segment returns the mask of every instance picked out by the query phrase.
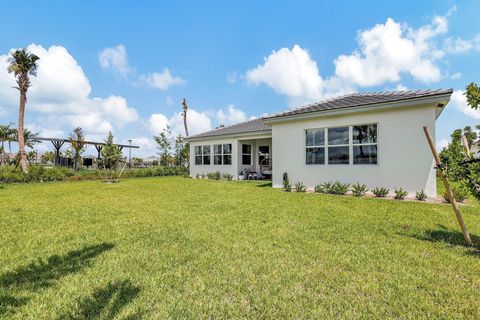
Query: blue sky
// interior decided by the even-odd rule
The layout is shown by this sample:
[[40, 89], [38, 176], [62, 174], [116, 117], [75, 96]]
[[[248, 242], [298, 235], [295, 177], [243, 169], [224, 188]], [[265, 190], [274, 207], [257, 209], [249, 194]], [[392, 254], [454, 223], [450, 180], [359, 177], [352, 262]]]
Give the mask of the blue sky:
[[[182, 1], [163, 3], [148, 1], [129, 2], [125, 1], [23, 1], [19, 3], [8, 2], [2, 5], [2, 12], [21, 12], [25, 14], [20, 21], [17, 15], [4, 15], [0, 22], [0, 68], [4, 69], [9, 51], [13, 48], [27, 47], [41, 57], [38, 76], [31, 90], [26, 119], [26, 125], [43, 135], [66, 136], [76, 124], [82, 125], [90, 139], [101, 139], [111, 129], [119, 142], [131, 138], [143, 147], [142, 155], [155, 153], [152, 135], [168, 124], [176, 132], [182, 132], [179, 117], [182, 97], [187, 98], [191, 111], [190, 125], [194, 133], [224, 124], [230, 124], [295, 106], [345, 93], [401, 89], [452, 88], [457, 91], [452, 101], [437, 123], [437, 141], [443, 145], [453, 129], [480, 123], [480, 114], [467, 109], [461, 91], [471, 81], [480, 81], [480, 26], [478, 22], [480, 2], [426, 1], [379, 2], [265, 1], [220, 2], [216, 1]], [[17, 93], [10, 86], [12, 78], [0, 69], [0, 124], [16, 121]]]

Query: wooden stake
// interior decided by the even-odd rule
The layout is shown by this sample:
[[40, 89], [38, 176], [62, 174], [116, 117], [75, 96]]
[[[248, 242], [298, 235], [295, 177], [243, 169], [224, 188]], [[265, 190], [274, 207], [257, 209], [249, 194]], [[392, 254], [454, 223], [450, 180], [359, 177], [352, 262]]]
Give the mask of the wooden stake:
[[442, 179], [447, 193], [450, 199], [451, 204], [455, 213], [457, 220], [460, 225], [465, 240], [469, 245], [473, 244], [471, 239], [469, 235], [467, 227], [460, 212], [459, 206], [455, 199], [451, 188], [450, 187], [448, 179], [444, 171], [443, 166], [440, 159], [435, 147], [433, 140], [430, 134], [427, 126], [424, 126], [423, 128], [429, 145]]
[[465, 135], [462, 135], [462, 140], [466, 150], [468, 159], [472, 158], [471, 157], [470, 147], [469, 146], [468, 141]]

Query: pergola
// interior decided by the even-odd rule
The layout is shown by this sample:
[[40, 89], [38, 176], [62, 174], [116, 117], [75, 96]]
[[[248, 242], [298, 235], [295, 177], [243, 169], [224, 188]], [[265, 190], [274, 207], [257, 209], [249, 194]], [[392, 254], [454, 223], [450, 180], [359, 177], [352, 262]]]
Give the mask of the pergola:
[[[59, 159], [60, 159], [60, 150], [62, 146], [66, 143], [68, 143], [71, 141], [69, 139], [53, 138], [39, 137], [35, 137], [35, 140], [44, 141], [50, 141], [54, 147], [55, 149], [55, 164], [57, 164]], [[98, 159], [101, 159], [101, 149], [102, 151], [103, 147], [105, 144], [104, 142], [84, 141], [83, 140], [83, 145], [94, 145], [98, 153]], [[115, 144], [121, 150], [124, 148], [139, 148], [139, 146], [131, 145], [132, 144], [127, 145], [123, 144]]]

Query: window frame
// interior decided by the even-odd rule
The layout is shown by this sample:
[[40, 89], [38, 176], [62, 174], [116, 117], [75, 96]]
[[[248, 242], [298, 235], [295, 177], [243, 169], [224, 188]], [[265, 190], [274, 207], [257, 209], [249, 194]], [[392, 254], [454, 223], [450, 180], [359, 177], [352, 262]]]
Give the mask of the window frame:
[[[246, 165], [251, 166], [253, 165], [253, 145], [251, 144], [246, 143], [242, 143], [241, 145], [241, 149], [242, 165]], [[250, 146], [250, 153], [244, 153], [243, 150], [243, 145]], [[244, 163], [243, 158], [245, 156], [249, 156], [250, 158], [250, 163]]]
[[[211, 165], [212, 159], [212, 154], [211, 150], [212, 146], [210, 145], [198, 145], [194, 146], [194, 161], [195, 165]], [[205, 164], [204, 157], [207, 157], [207, 155], [210, 159], [210, 164]], [[201, 157], [201, 164], [197, 164], [196, 159], [197, 161], [197, 157]], [[207, 154], [205, 151], [205, 147], [209, 147], [210, 149], [210, 150]], [[200, 153], [197, 153], [197, 148], [200, 148]]]
[[[380, 162], [380, 157], [378, 151], [380, 143], [378, 137], [379, 137], [380, 127], [378, 122], [361, 122], [363, 123], [358, 123], [343, 125], [338, 125], [326, 127], [317, 127], [307, 128], [303, 130], [303, 151], [304, 153], [303, 158], [303, 162], [305, 166], [368, 166], [370, 167], [375, 166], [379, 166]], [[377, 145], [377, 160], [375, 164], [365, 163], [354, 163], [354, 156], [353, 151], [355, 146], [360, 146], [373, 145]], [[366, 126], [370, 125], [376, 125], [376, 143], [363, 143], [361, 144], [353, 142], [353, 127], [360, 126]], [[349, 139], [348, 144], [329, 145], [328, 141], [328, 129], [341, 128], [344, 127], [348, 127], [348, 133]], [[348, 164], [341, 164], [329, 163], [328, 159], [329, 155], [329, 147], [348, 147], [349, 153], [349, 160]], [[307, 148], [314, 148], [317, 147], [324, 147], [324, 164], [307, 164]], [[324, 131], [324, 145], [307, 146], [306, 135], [307, 130], [317, 130], [322, 128]]]
[[[231, 143], [216, 143], [218, 144], [213, 144], [213, 165], [232, 165], [233, 144]], [[225, 147], [224, 149], [225, 144], [230, 146], [230, 152], [228, 153], [225, 152]], [[230, 156], [230, 163], [225, 163], [225, 156]], [[220, 163], [215, 163], [215, 158], [218, 157], [219, 155], [221, 160]], [[219, 145], [221, 153], [217, 153], [216, 150]]]
[[[305, 129], [304, 132], [304, 164], [308, 166], [314, 165], [326, 165], [326, 156], [325, 158], [326, 152], [326, 134], [327, 128], [312, 128], [308, 129]], [[323, 148], [324, 157], [323, 162], [324, 163], [307, 163], [307, 149], [311, 148], [309, 149], [316, 148]], [[317, 145], [315, 142], [315, 133], [313, 137], [314, 143], [315, 144], [307, 146], [307, 133], [308, 131], [312, 131], [314, 130], [323, 130], [323, 145]]]

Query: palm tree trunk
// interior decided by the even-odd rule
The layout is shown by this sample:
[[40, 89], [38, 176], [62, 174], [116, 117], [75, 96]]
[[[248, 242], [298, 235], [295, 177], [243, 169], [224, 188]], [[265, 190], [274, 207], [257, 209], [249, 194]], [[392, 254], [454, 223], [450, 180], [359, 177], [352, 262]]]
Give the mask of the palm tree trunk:
[[25, 150], [24, 131], [24, 118], [26, 99], [26, 91], [21, 90], [20, 93], [19, 117], [18, 120], [18, 143], [19, 147], [20, 165], [23, 172], [26, 173], [28, 172], [28, 163]]

